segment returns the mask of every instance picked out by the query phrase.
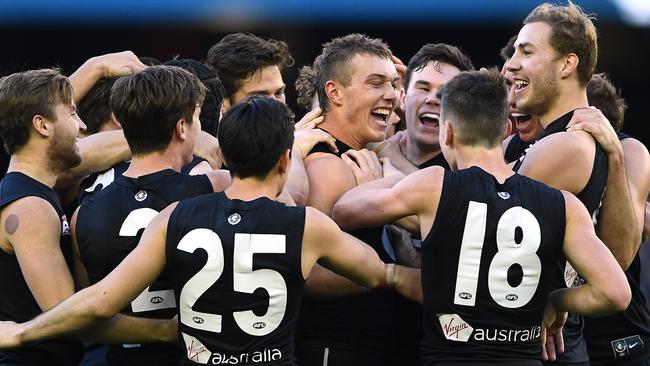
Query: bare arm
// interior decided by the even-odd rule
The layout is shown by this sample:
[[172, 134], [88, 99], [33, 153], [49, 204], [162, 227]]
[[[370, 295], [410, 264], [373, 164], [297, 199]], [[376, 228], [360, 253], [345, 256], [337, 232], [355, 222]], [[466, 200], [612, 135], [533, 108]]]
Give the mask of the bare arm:
[[94, 57], [88, 60], [73, 73], [69, 78], [74, 90], [74, 97], [75, 103], [79, 103], [87, 93], [96, 83], [101, 78], [106, 77], [130, 75], [146, 67], [145, 65], [140, 62], [136, 55], [129, 51], [123, 51], [125, 52], [113, 53]]
[[108, 169], [118, 163], [127, 160], [131, 157], [131, 153], [123, 133], [120, 129], [115, 131], [110, 131], [100, 132], [84, 138], [79, 141], [78, 145], [82, 159], [81, 164], [73, 168], [69, 169], [59, 176], [56, 183], [56, 188], [63, 188], [74, 184], [79, 180], [92, 173]]
[[406, 177], [398, 182], [394, 182], [393, 174], [375, 182], [367, 183], [376, 186], [382, 186], [382, 180], [386, 187], [395, 184], [390, 188], [365, 189], [363, 185], [345, 193], [336, 204], [333, 211], [333, 218], [345, 229], [349, 230], [355, 228], [376, 226], [392, 222], [407, 216], [417, 215], [419, 219], [420, 233], [424, 239], [427, 235], [433, 223], [441, 192], [444, 169], [440, 167], [431, 167], [419, 171]]
[[[28, 342], [71, 334], [84, 330], [100, 321], [109, 319], [126, 306], [152, 282], [156, 279], [164, 267], [165, 263], [165, 244], [167, 221], [175, 203], [156, 216], [145, 231], [139, 244], [116, 269], [100, 282], [79, 292], [69, 298], [53, 309], [42, 314], [30, 321], [22, 324], [7, 322], [0, 323], [0, 347], [15, 347]], [[111, 334], [105, 327], [121, 325], [121, 317], [110, 323], [106, 323], [98, 328], [105, 334]], [[159, 327], [154, 329], [161, 330], [166, 328]], [[134, 272], [139, 275], [133, 277]]]
[[595, 234], [590, 216], [582, 203], [574, 196], [563, 192], [566, 204], [566, 222], [564, 246], [564, 252], [567, 259], [571, 264], [586, 280], [586, 284], [578, 287], [558, 290], [552, 293], [549, 300], [558, 311], [569, 312], [591, 316], [600, 316], [625, 310], [631, 300], [631, 292], [624, 273], [610, 252]]
[[[44, 311], [52, 308], [74, 293], [74, 282], [60, 247], [61, 223], [55, 210], [48, 202], [43, 199], [31, 196], [20, 199], [9, 205], [2, 211], [3, 223], [11, 217], [19, 223], [14, 233], [3, 233], [6, 241], [10, 243], [26, 282], [39, 307]], [[38, 228], [33, 227], [33, 223], [38, 223]]]
[[641, 242], [642, 228], [643, 224], [640, 217], [645, 198], [638, 199], [642, 193], [638, 190], [644, 190], [647, 195], [650, 166], [645, 148], [641, 149], [633, 145], [631, 141], [627, 143], [629, 151], [624, 153], [624, 149], [609, 121], [594, 107], [576, 110], [570, 124], [569, 131], [582, 130], [590, 133], [604, 149], [608, 157], [608, 171], [607, 188], [604, 195], [598, 221], [603, 223], [596, 226], [598, 235], [606, 244], [623, 269], [628, 268], [635, 256]]
[[[352, 236], [341, 231], [332, 220], [317, 210], [308, 207], [306, 212], [305, 231], [303, 242], [303, 274], [308, 273], [313, 265], [318, 261], [337, 273], [366, 288], [382, 288], [387, 286], [387, 277], [386, 266], [379, 258], [378, 254], [370, 247]], [[419, 270], [399, 267], [395, 283], [397, 291], [403, 294], [416, 294], [421, 293], [421, 281], [403, 281], [402, 279], [407, 277], [419, 279]], [[420, 300], [416, 295], [414, 300]]]
[[568, 191], [577, 195], [586, 185], [591, 175], [595, 153], [595, 144], [592, 137], [588, 134], [583, 132], [560, 132], [544, 138], [531, 146], [528, 151], [518, 173], [542, 182], [554, 188]]
[[305, 206], [309, 195], [309, 182], [304, 163], [304, 160], [313, 147], [320, 142], [326, 142], [332, 151], [337, 152], [334, 138], [326, 132], [318, 129], [303, 127], [294, 134], [295, 138], [292, 150], [290, 171], [284, 189], [292, 198], [297, 206]]

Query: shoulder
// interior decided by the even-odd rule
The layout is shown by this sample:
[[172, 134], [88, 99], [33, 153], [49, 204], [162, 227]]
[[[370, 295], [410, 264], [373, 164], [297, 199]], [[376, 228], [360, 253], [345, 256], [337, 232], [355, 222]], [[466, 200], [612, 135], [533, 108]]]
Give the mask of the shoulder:
[[561, 155], [565, 158], [573, 156], [580, 156], [589, 152], [593, 152], [596, 145], [596, 142], [591, 135], [583, 131], [575, 131], [571, 132], [560, 132], [545, 137], [532, 145], [527, 155], [536, 154], [548, 155], [552, 152], [555, 155]]
[[645, 145], [635, 138], [630, 137], [624, 139], [620, 141], [626, 156], [629, 154], [638, 157], [643, 158], [649, 155], [648, 150]]
[[214, 192], [217, 192], [225, 190], [231, 184], [232, 180], [231, 175], [229, 171], [219, 169], [221, 170], [212, 170], [206, 173], [207, 178], [208, 178], [212, 186]]

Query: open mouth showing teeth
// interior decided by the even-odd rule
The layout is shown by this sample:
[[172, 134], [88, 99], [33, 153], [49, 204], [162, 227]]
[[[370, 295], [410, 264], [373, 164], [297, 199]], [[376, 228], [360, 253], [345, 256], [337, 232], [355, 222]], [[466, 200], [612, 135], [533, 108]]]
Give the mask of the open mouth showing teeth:
[[439, 119], [440, 118], [439, 114], [433, 113], [424, 113], [419, 116], [419, 118], [421, 123], [427, 125], [439, 126]]
[[527, 87], [529, 83], [527, 82], [529, 81], [519, 80], [515, 80], [515, 91], [519, 91]]
[[532, 120], [532, 115], [519, 113], [511, 113], [511, 119], [515, 121], [517, 125], [518, 124], [524, 124], [530, 122], [531, 118]]
[[372, 109], [371, 114], [378, 120], [379, 120], [385, 124], [391, 112], [391, 110], [390, 109], [382, 108], [377, 108], [373, 110]]

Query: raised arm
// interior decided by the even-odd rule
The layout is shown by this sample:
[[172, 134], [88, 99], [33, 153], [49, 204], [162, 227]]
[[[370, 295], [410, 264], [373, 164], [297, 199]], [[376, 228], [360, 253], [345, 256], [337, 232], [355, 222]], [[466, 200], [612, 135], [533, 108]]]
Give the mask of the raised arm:
[[137, 57], [132, 51], [125, 51], [124, 52], [114, 53], [97, 56], [89, 59], [72, 74], [69, 78], [74, 90], [74, 97], [75, 103], [78, 103], [96, 83], [100, 79], [104, 77], [123, 76], [132, 74], [146, 67]]
[[63, 188], [71, 186], [89, 174], [105, 170], [120, 162], [127, 160], [131, 157], [131, 153], [123, 133], [121, 130], [100, 132], [84, 138], [79, 141], [78, 145], [82, 159], [81, 164], [64, 172], [63, 174], [57, 177], [56, 188]]
[[639, 147], [631, 141], [627, 143], [629, 151], [625, 151], [610, 123], [596, 107], [576, 110], [570, 124], [569, 131], [582, 130], [590, 133], [598, 142], [607, 154], [608, 160], [608, 173], [607, 186], [598, 218], [597, 232], [599, 237], [608, 247], [623, 269], [627, 269], [632, 262], [640, 245], [643, 226], [643, 207], [648, 191], [650, 164], [648, 160], [647, 151], [643, 146]]
[[404, 217], [415, 215], [419, 217], [420, 233], [424, 239], [427, 235], [433, 223], [440, 195], [444, 173], [444, 169], [440, 167], [430, 167], [414, 173], [400, 180], [400, 175], [390, 175], [384, 178], [357, 187], [345, 193], [335, 205], [332, 217], [344, 230], [350, 230], [362, 227], [371, 227], [393, 222]]

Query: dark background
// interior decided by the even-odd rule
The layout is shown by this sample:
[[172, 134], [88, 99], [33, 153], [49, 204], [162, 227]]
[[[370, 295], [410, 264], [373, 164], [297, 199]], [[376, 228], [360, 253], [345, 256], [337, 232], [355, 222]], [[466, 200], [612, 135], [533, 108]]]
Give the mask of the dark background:
[[[247, 31], [287, 42], [296, 62], [294, 66], [283, 73], [287, 86], [287, 101], [299, 118], [304, 112], [296, 107], [294, 83], [299, 66], [311, 63], [320, 50], [322, 44], [334, 37], [356, 31], [384, 39], [396, 55], [406, 62], [423, 44], [442, 42], [459, 46], [469, 55], [476, 67], [501, 66], [500, 49], [520, 28], [522, 17], [516, 19], [473, 22], [469, 21], [430, 22], [419, 20], [415, 23], [401, 17], [399, 21], [370, 21], [366, 18], [358, 23], [351, 20], [332, 22], [321, 20], [284, 21], [276, 23], [271, 21], [233, 23], [217, 26], [213, 23], [181, 22], [172, 23], [144, 22], [140, 25], [136, 22], [116, 23], [111, 21], [74, 23], [70, 22], [43, 22], [33, 21], [26, 25], [0, 21], [0, 35], [2, 55], [0, 59], [0, 75], [32, 68], [59, 66], [67, 76], [91, 56], [131, 49], [137, 56], [149, 56], [165, 61], [177, 55], [181, 57], [203, 59], [208, 49], [226, 34], [235, 31]], [[616, 86], [620, 88], [629, 106], [623, 130], [640, 140], [647, 146], [650, 142], [650, 132], [645, 126], [647, 118], [645, 109], [649, 102], [646, 92], [649, 80], [646, 58], [650, 53], [650, 28], [626, 25], [616, 20], [596, 21], [599, 32], [599, 51], [598, 72], [607, 72]]]

